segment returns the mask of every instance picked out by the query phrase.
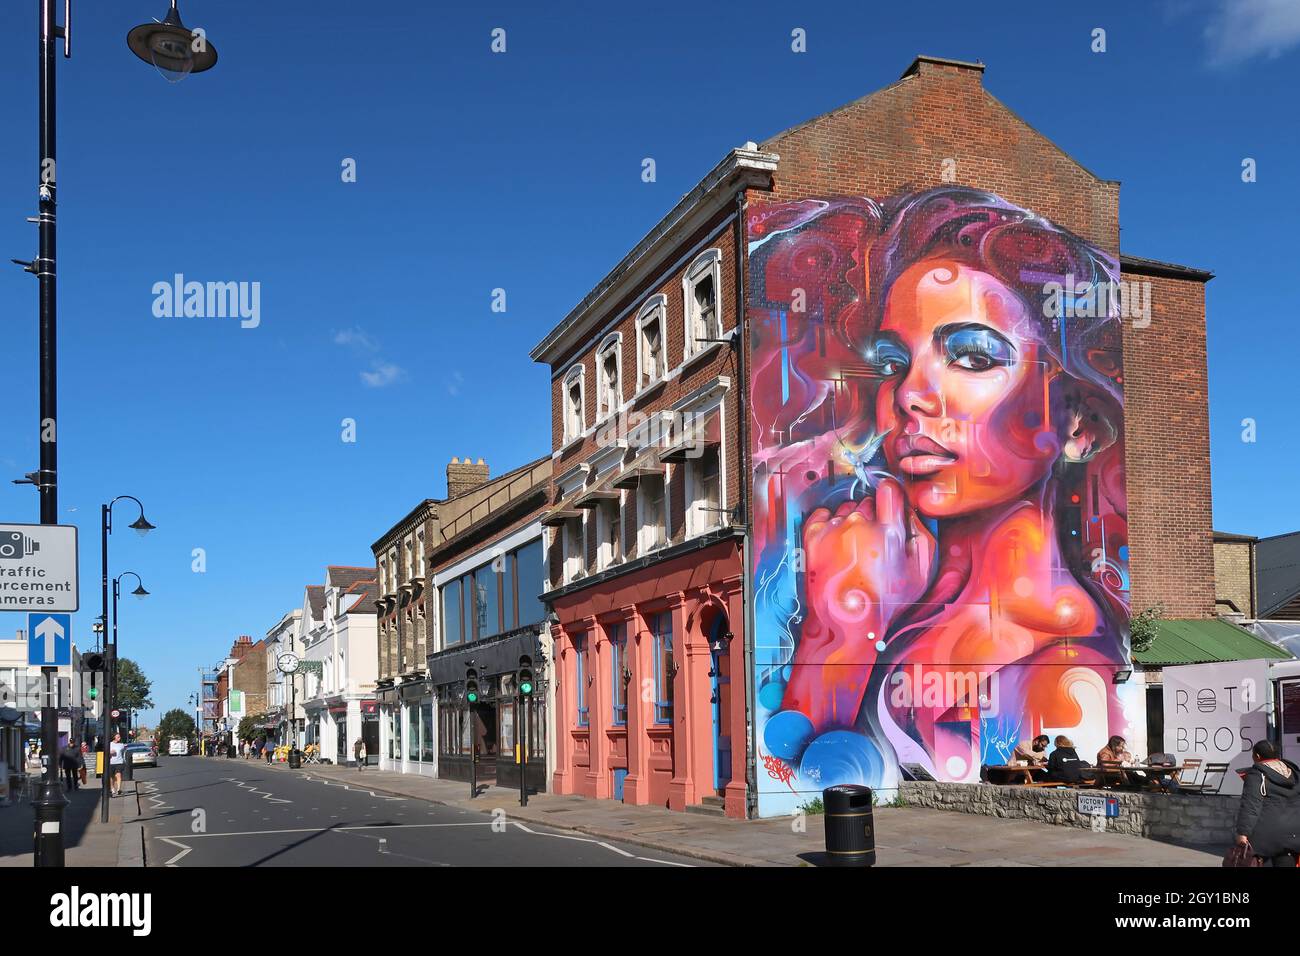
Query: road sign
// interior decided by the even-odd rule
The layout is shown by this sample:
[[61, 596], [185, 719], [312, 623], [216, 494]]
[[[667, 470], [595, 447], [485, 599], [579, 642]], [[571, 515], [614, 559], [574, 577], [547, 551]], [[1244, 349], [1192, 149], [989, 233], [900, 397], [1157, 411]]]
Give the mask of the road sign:
[[116, 709], [111, 711], [111, 715], [114, 719], [121, 717], [121, 711]]
[[74, 526], [12, 524], [0, 524], [0, 611], [72, 612], [79, 610], [77, 530]]
[[71, 665], [71, 637], [70, 616], [66, 614], [33, 613], [28, 615], [28, 665], [50, 667]]

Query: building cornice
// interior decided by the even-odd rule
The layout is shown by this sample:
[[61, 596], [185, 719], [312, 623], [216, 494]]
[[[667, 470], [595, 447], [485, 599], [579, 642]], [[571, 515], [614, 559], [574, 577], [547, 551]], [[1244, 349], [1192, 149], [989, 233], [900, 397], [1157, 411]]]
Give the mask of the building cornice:
[[762, 151], [750, 143], [729, 152], [707, 176], [679, 201], [601, 281], [529, 354], [534, 361], [555, 364], [565, 352], [593, 330], [610, 304], [617, 302], [643, 279], [658, 269], [680, 243], [729, 206], [736, 193], [748, 188], [770, 189], [779, 158], [777, 154]]

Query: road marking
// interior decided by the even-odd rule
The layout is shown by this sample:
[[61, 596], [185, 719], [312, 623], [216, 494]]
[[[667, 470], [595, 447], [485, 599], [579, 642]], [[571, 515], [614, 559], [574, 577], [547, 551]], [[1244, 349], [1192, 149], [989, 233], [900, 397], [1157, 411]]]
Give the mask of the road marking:
[[[474, 823], [391, 824], [348, 825], [344, 826], [276, 829], [257, 831], [247, 831], [216, 833], [185, 834], [183, 839], [241, 836], [288, 834], [310, 832], [326, 832], [360, 830], [369, 831], [416, 828], [468, 827], [481, 826], [493, 826], [494, 820]], [[158, 836], [157, 839], [173, 842], [173, 838]]]
[[300, 774], [304, 780], [319, 782], [327, 786], [332, 786], [341, 787], [349, 791], [366, 793], [377, 799], [401, 802], [407, 798], [378, 794], [374, 791], [361, 788], [354, 789], [345, 783], [334, 783], [324, 778], [314, 777], [304, 772]]
[[625, 857], [658, 864], [691, 868], [694, 864], [681, 863], [639, 856], [597, 839], [570, 834], [535, 831], [516, 821], [511, 821], [515, 827], [531, 835], [546, 836], [595, 844]]
[[166, 837], [157, 837], [162, 841], [177, 847], [181, 847], [181, 852], [165, 862], [163, 866], [176, 866], [178, 861], [192, 851], [192, 848]]
[[276, 803], [290, 803], [293, 801], [282, 798], [276, 798], [268, 791], [259, 791], [253, 785], [245, 783], [235, 778], [221, 778], [226, 781], [234, 783], [241, 788], [250, 790], [252, 794], [256, 795], [261, 794], [263, 799]]

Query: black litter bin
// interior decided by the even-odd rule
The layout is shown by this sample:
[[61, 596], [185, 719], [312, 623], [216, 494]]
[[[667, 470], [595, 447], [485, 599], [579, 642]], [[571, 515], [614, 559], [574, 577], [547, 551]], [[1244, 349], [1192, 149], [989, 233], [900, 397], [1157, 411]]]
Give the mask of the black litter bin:
[[237, 748], [233, 744], [228, 746], [227, 751], [227, 758], [237, 758]]
[[873, 866], [876, 861], [873, 812], [873, 794], [869, 787], [858, 785], [838, 785], [827, 788], [823, 791], [825, 841], [829, 864], [833, 866], [851, 866], [864, 867]]
[[133, 780], [133, 764], [132, 753], [123, 751], [123, 765], [122, 776], [124, 781]]
[[292, 769], [299, 769], [302, 763], [301, 752], [295, 748], [292, 748], [288, 754], [288, 766]]

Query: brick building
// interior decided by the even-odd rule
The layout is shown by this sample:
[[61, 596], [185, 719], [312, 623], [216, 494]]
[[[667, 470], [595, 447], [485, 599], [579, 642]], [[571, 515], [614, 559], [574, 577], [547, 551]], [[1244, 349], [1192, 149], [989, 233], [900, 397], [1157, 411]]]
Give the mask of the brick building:
[[[498, 752], [513, 753], [516, 715], [509, 685], [522, 652], [542, 656], [536, 634], [541, 625], [541, 552], [537, 522], [551, 474], [551, 461], [545, 457], [491, 479], [487, 463], [456, 457], [447, 467], [447, 496], [441, 499], [426, 499], [372, 545], [380, 577], [380, 678], [377, 695], [381, 715], [380, 765], [389, 770], [468, 780], [470, 747], [479, 752], [479, 778], [517, 786], [517, 769], [497, 759]], [[546, 682], [540, 680], [533, 725], [538, 735], [529, 774], [536, 788], [545, 789]], [[461, 694], [467, 662], [473, 660], [480, 670], [483, 697], [468, 719]]]
[[944, 780], [970, 781], [1030, 731], [1073, 735], [1082, 753], [1120, 732], [1137, 752], [1145, 736], [1143, 689], [1116, 683], [1129, 668], [1128, 613], [1161, 604], [1167, 617], [1202, 619], [1215, 614], [1214, 559], [1211, 545], [1204, 295], [1207, 272], [1120, 252], [1119, 182], [1097, 178], [986, 91], [982, 65], [919, 56], [893, 85], [724, 157], [531, 353], [550, 367], [554, 474], [548, 526], [548, 592], [556, 650], [556, 791], [685, 809], [722, 805], [729, 815], [788, 813], [835, 781], [895, 787], [905, 762]]

